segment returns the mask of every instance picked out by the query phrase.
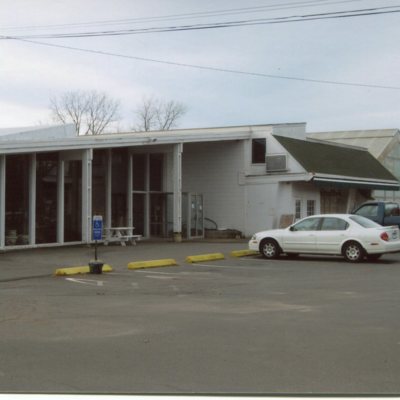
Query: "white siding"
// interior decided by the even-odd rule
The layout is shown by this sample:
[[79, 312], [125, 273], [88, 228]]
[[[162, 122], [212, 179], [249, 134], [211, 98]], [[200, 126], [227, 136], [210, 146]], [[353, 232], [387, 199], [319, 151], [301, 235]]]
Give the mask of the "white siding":
[[245, 235], [249, 236], [258, 231], [264, 230], [273, 227], [275, 223], [277, 210], [276, 211], [277, 201], [278, 183], [272, 183], [270, 184], [263, 183], [259, 184], [251, 184], [246, 187], [246, 220]]
[[[204, 204], [205, 216], [217, 222], [219, 228], [239, 229], [245, 236], [250, 236], [256, 231], [278, 227], [281, 215], [294, 213], [294, 195], [292, 191], [293, 184], [289, 182], [279, 182], [287, 173], [274, 175], [266, 174], [265, 165], [251, 165], [251, 140], [216, 143], [185, 144], [183, 154], [183, 192], [196, 192], [204, 194]], [[251, 137], [265, 137], [267, 141], [267, 154], [287, 154], [287, 152], [271, 134], [271, 130], [265, 129], [257, 132]], [[288, 173], [297, 175], [305, 172], [303, 168], [288, 154]], [[318, 199], [317, 195], [314, 191], [313, 196], [305, 197]], [[309, 188], [305, 187], [306, 193]]]
[[[204, 194], [204, 216], [213, 220], [218, 224], [218, 228], [237, 229], [243, 232], [244, 226], [244, 194], [245, 190], [244, 181], [244, 147], [242, 141], [185, 144], [183, 150], [183, 161], [182, 192], [195, 192]], [[205, 227], [210, 226], [206, 222]]]
[[246, 220], [245, 235], [250, 236], [256, 232], [267, 229], [278, 228], [279, 226], [280, 217], [285, 214], [293, 214], [292, 201], [292, 183], [268, 182], [268, 177], [264, 180], [259, 180], [255, 183], [249, 182], [246, 188]]

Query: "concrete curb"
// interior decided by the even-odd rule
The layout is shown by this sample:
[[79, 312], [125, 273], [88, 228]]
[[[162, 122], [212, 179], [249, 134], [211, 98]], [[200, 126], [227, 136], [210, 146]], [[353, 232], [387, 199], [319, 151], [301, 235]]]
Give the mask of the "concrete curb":
[[236, 250], [231, 252], [230, 255], [234, 257], [240, 257], [254, 255], [258, 255], [259, 253], [258, 251], [250, 250]]
[[4, 283], [9, 282], [22, 280], [29, 279], [45, 278], [54, 276], [52, 275], [54, 274], [42, 274], [38, 275], [29, 275], [16, 277], [10, 278], [0, 279], [0, 283]]
[[[79, 266], [77, 267], [70, 267], [57, 269], [54, 274], [56, 276], [74, 275], [77, 274], [85, 274], [90, 273], [90, 267], [88, 266]], [[110, 272], [112, 271], [112, 267], [108, 264], [104, 264], [102, 268], [102, 272]]]
[[186, 259], [185, 261], [189, 263], [193, 263], [207, 261], [220, 260], [225, 259], [224, 255], [221, 253], [213, 253], [211, 254], [198, 255], [190, 256], [186, 257]]
[[175, 259], [160, 259], [158, 260], [140, 261], [136, 262], [132, 262], [128, 263], [128, 269], [132, 270], [148, 268], [164, 267], [171, 266], [176, 266], [178, 265]]

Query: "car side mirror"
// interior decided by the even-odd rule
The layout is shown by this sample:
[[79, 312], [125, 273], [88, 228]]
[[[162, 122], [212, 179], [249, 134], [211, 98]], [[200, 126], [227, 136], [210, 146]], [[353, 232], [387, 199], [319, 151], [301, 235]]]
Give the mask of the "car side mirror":
[[293, 232], [293, 231], [297, 231], [296, 230], [294, 226], [290, 226], [289, 230]]

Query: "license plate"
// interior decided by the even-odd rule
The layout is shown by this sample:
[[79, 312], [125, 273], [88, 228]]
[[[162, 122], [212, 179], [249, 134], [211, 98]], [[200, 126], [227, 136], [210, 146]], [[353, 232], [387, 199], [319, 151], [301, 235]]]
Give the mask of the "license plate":
[[399, 232], [396, 231], [392, 232], [392, 239], [394, 239], [394, 240], [398, 238], [398, 233]]

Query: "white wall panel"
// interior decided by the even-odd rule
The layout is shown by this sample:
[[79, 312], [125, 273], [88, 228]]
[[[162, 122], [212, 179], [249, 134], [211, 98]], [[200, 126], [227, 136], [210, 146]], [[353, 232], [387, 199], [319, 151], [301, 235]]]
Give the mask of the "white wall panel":
[[[242, 141], [231, 141], [227, 142], [202, 143], [194, 144], [185, 144], [183, 148], [183, 160], [182, 169], [183, 173], [182, 188], [182, 192], [195, 192], [204, 194], [204, 203], [205, 217], [209, 218], [217, 222], [219, 228], [237, 229], [243, 231], [245, 223], [244, 219], [245, 215], [244, 198], [245, 187], [241, 178], [244, 172], [244, 150]], [[206, 223], [206, 227], [211, 225]]]

